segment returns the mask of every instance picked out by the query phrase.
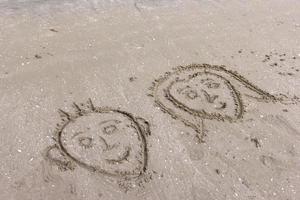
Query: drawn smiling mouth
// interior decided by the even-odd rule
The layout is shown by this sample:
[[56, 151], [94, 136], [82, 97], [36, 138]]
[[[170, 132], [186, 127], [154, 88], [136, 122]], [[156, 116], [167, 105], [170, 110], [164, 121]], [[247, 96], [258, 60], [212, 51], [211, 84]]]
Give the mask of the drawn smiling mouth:
[[131, 147], [127, 147], [126, 149], [122, 154], [122, 155], [115, 159], [104, 159], [110, 164], [119, 164], [123, 162], [124, 160], [128, 161], [127, 157], [128, 158], [129, 157], [131, 149], [129, 148]]

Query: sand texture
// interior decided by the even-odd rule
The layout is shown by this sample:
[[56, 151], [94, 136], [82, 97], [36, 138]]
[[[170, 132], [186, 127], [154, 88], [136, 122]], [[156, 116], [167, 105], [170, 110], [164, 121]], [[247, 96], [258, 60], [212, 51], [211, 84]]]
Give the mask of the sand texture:
[[0, 176], [1, 200], [171, 200], [300, 200], [300, 4], [299, 0], [267, 0], [263, 1], [221, 0], [138, 0], [134, 1], [82, 0], [43, 1], [39, 0], [0, 0]]

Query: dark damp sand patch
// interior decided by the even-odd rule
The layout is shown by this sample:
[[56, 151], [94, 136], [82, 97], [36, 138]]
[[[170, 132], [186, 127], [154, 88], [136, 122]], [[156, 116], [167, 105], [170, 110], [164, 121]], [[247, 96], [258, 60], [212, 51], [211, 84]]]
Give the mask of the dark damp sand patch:
[[43, 57], [41, 55], [37, 54], [36, 54], [33, 56], [37, 59], [41, 59]]
[[252, 50], [248, 51], [243, 49], [239, 49], [241, 50], [238, 50], [236, 55], [231, 55], [232, 60], [236, 57], [241, 57], [245, 56], [246, 57], [253, 56], [258, 57], [262, 57], [261, 63], [262, 63], [267, 66], [273, 68], [271, 69], [276, 69], [278, 75], [283, 76], [296, 76], [299, 71], [299, 63], [300, 65], [299, 59], [300, 57], [292, 54], [288, 53], [279, 52], [275, 50], [269, 52], [263, 55], [259, 55], [258, 52]]
[[255, 138], [251, 138], [250, 141], [254, 143], [256, 148], [262, 147], [261, 146], [261, 145], [258, 139], [254, 137]]
[[129, 81], [132, 82], [136, 81], [137, 79], [137, 77], [133, 76], [134, 77], [129, 77]]
[[55, 32], [55, 33], [59, 32], [59, 31], [53, 28], [49, 29], [51, 32]]

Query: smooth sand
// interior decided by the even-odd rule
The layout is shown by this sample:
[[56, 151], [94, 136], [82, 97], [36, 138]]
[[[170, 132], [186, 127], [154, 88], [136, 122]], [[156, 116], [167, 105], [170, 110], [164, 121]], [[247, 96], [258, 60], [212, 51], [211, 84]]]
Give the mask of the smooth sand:
[[[245, 88], [234, 85], [240, 93], [245, 111], [242, 118], [233, 123], [204, 119], [205, 143], [195, 140], [196, 131], [168, 114], [163, 113], [160, 107], [154, 104], [154, 98], [148, 96], [153, 81], [176, 66], [185, 66], [191, 63], [225, 65], [226, 69], [236, 71], [258, 87], [273, 95], [285, 94], [289, 99], [300, 95], [300, 0], [246, 1], [200, 1], [130, 1], [125, 3], [121, 1], [0, 1], [0, 131], [0, 199], [11, 200], [105, 199], [192, 200], [222, 200], [226, 199], [247, 200], [300, 200], [300, 104], [286, 104], [282, 102], [262, 102], [246, 96]], [[90, 97], [95, 107], [108, 106], [128, 113], [136, 118], [142, 117], [138, 122], [143, 134], [147, 135], [145, 120], [150, 124], [151, 135], [145, 137], [148, 153], [147, 169], [140, 181], [134, 178], [110, 177], [74, 162], [64, 168], [69, 160], [57, 152], [50, 152], [61, 162], [61, 166], [46, 159], [45, 152], [48, 147], [57, 143], [52, 138], [57, 133], [56, 126], [65, 116], [59, 116], [58, 108], [70, 113], [76, 112], [72, 103], [86, 103]], [[136, 137], [126, 141], [135, 145]], [[105, 162], [99, 154], [95, 161]], [[119, 167], [131, 169], [130, 163]]]

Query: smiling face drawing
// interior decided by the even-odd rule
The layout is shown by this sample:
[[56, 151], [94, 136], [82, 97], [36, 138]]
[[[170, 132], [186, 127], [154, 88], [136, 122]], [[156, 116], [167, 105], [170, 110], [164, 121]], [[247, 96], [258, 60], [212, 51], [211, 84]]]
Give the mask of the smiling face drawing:
[[[62, 123], [58, 125], [55, 137], [56, 144], [48, 148], [46, 154], [46, 158], [53, 163], [57, 164], [60, 168], [67, 169], [71, 169], [70, 161], [90, 171], [95, 172], [114, 177], [122, 177], [131, 178], [138, 177], [144, 173], [147, 167], [147, 147], [146, 138], [150, 133], [149, 124], [143, 118], [137, 118], [126, 112], [114, 109], [106, 108], [95, 108], [90, 101], [91, 106], [88, 110], [81, 109], [78, 105], [74, 104], [77, 110], [76, 114], [70, 114], [60, 110], [63, 119]], [[62, 158], [58, 158], [57, 152], [55, 156], [55, 151], [58, 151]]]
[[219, 118], [230, 120], [239, 118], [241, 114], [241, 111], [239, 102], [241, 102], [237, 93], [234, 88], [229, 81], [218, 75], [213, 73], [207, 72], [200, 72], [189, 75], [186, 79], [181, 79], [178, 77], [168, 86], [166, 91], [167, 97], [175, 106], [179, 107], [193, 115], [203, 118], [214, 119], [221, 119]]
[[75, 120], [68, 123], [61, 132], [59, 139], [60, 139], [61, 149], [73, 160], [82, 166], [90, 169], [94, 171], [98, 171], [113, 176], [121, 175], [136, 176], [143, 170], [144, 164], [144, 155], [145, 145], [142, 141], [142, 136], [137, 123], [132, 119], [130, 117], [118, 112], [91, 113], [77, 118]]

